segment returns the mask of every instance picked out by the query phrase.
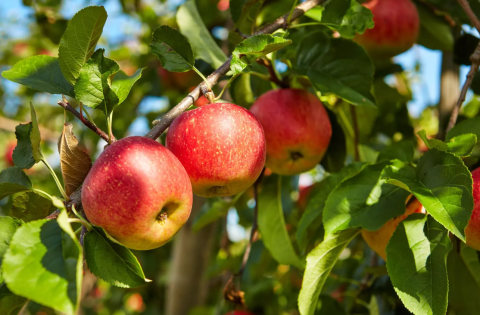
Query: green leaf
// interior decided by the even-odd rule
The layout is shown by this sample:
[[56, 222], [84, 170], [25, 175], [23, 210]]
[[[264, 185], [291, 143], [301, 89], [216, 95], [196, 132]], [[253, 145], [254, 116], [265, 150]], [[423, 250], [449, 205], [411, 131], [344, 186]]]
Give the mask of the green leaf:
[[314, 229], [318, 224], [313, 224], [319, 219], [321, 224], [321, 216], [323, 212], [327, 198], [332, 191], [345, 179], [357, 173], [361, 169], [362, 165], [361, 163], [353, 163], [343, 168], [339, 173], [328, 176], [322, 182], [318, 183], [316, 188], [311, 194], [310, 200], [308, 202], [306, 209], [301, 218], [296, 233], [296, 237], [299, 248], [303, 252], [306, 248], [308, 239], [307, 234], [308, 229], [313, 225], [314, 225]]
[[217, 220], [222, 217], [226, 216], [230, 207], [232, 206], [232, 203], [227, 201], [222, 198], [209, 198], [203, 205], [199, 213], [195, 218], [193, 224], [192, 229], [195, 233], [207, 225]]
[[293, 41], [276, 36], [270, 35], [255, 35], [244, 40], [235, 48], [232, 54], [231, 67], [230, 67], [233, 76], [237, 75], [243, 72], [249, 72], [248, 67], [258, 59], [270, 53], [278, 50], [290, 44]]
[[78, 304], [81, 289], [82, 275], [82, 250], [68, 222], [66, 211], [62, 211], [57, 221], [39, 220], [26, 223], [19, 228], [12, 238], [9, 249], [4, 257], [2, 268], [3, 275], [8, 288], [14, 293], [36, 302], [67, 314], [75, 314]]
[[15, 197], [13, 201], [12, 210], [12, 215], [25, 221], [26, 222], [30, 221], [44, 218], [54, 211], [57, 207], [53, 205], [52, 201], [44, 196], [36, 192], [32, 191], [27, 191]]
[[182, 35], [179, 31], [165, 25], [162, 25], [155, 30], [152, 36], [152, 41], [150, 44], [151, 53], [157, 56], [163, 68], [169, 71], [176, 72], [185, 72], [193, 68], [195, 61], [193, 52], [189, 42], [186, 37]]
[[387, 256], [387, 269], [394, 288], [407, 309], [416, 315], [433, 314], [444, 315], [447, 310], [448, 282], [447, 273], [447, 256], [452, 247], [447, 230], [430, 216], [422, 214], [412, 214], [398, 225], [386, 248]]
[[26, 86], [35, 90], [52, 94], [63, 94], [68, 95], [74, 98], [75, 96], [72, 84], [69, 83], [65, 78], [60, 68], [58, 58], [45, 55], [37, 55], [22, 60], [18, 62], [9, 70], [2, 72], [3, 77], [9, 80]]
[[119, 101], [118, 102], [118, 106], [125, 101], [129, 94], [131, 89], [136, 82], [141, 78], [143, 69], [146, 69], [144, 68], [139, 69], [131, 76], [126, 75], [123, 71], [119, 71], [114, 77], [112, 82], [112, 86], [111, 88], [118, 97]]
[[420, 19], [420, 31], [417, 43], [429, 49], [436, 49], [449, 52], [453, 50], [454, 43], [454, 39], [451, 27], [444, 18], [422, 4], [417, 4], [417, 9]]
[[15, 315], [19, 314], [24, 305], [29, 301], [26, 298], [15, 295], [8, 289], [5, 283], [0, 283], [0, 314], [5, 315]]
[[67, 81], [74, 85], [80, 73], [82, 67], [93, 54], [97, 43], [102, 33], [107, 17], [107, 13], [103, 6], [91, 6], [83, 9], [76, 13], [70, 21], [66, 30], [60, 42], [59, 49], [59, 62], [61, 70]]
[[30, 132], [30, 138], [32, 149], [33, 158], [34, 158], [36, 162], [42, 161], [44, 158], [41, 148], [40, 144], [41, 140], [41, 137], [39, 129], [35, 110], [32, 103], [30, 103], [31, 120], [32, 124], [32, 128]]
[[[9, 247], [11, 239], [18, 228], [22, 225], [22, 221], [13, 217], [3, 216], [5, 217], [0, 217], [0, 265], [1, 267], [3, 257]], [[0, 272], [0, 287], [3, 282], [3, 278]], [[1, 296], [0, 299], [1, 301]]]
[[32, 167], [36, 162], [33, 157], [33, 153], [32, 144], [30, 140], [30, 135], [32, 128], [32, 123], [31, 123], [17, 125], [15, 129], [15, 133], [17, 141], [17, 144], [13, 152], [12, 156], [14, 164], [22, 169], [28, 169]]
[[370, 10], [361, 5], [355, 0], [338, 0], [336, 1], [331, 1], [324, 7], [318, 6], [311, 10], [307, 11], [305, 15], [317, 21], [333, 30], [338, 31], [343, 38], [353, 38], [356, 33], [363, 34], [366, 29], [374, 28], [373, 15]]
[[389, 166], [384, 175], [389, 183], [399, 186], [412, 192], [425, 208], [427, 212], [431, 215], [446, 228], [462, 240], [465, 241], [465, 230], [471, 215], [473, 207], [472, 186], [472, 178], [470, 173], [460, 158], [450, 153], [444, 152], [437, 149], [429, 149], [420, 159], [416, 169], [410, 166], [398, 164]]
[[187, 38], [191, 45], [193, 52], [198, 59], [202, 59], [214, 68], [218, 68], [227, 60], [227, 56], [223, 52], [212, 37], [210, 32], [204, 24], [195, 4], [195, 0], [188, 0], [178, 8], [176, 16], [177, 23], [182, 34]]
[[475, 134], [477, 138], [477, 140], [480, 139], [480, 117], [473, 117], [475, 118], [468, 119], [460, 122], [456, 124], [454, 128], [453, 128], [447, 133], [446, 137], [446, 141], [450, 141], [453, 138], [460, 135], [467, 134]]
[[413, 142], [408, 140], [404, 140], [399, 142], [396, 142], [387, 147], [380, 152], [377, 158], [377, 162], [384, 161], [394, 160], [395, 159], [409, 163], [411, 163], [413, 160], [415, 149]]
[[252, 89], [251, 84], [251, 77], [249, 73], [246, 73], [241, 75], [236, 79], [231, 82], [230, 87], [230, 94], [235, 104], [248, 108], [252, 105], [255, 99]]
[[480, 296], [480, 284], [478, 280], [480, 264], [477, 253], [475, 250], [463, 244], [458, 243], [457, 246], [460, 245], [460, 253], [457, 253], [458, 248], [456, 248], [449, 253], [447, 263], [447, 267], [449, 278], [449, 309], [455, 313], [453, 314], [472, 315], [477, 315], [480, 308], [480, 299], [477, 298]]
[[[256, 25], [256, 21], [265, 0], [232, 0], [230, 3], [230, 10], [232, 18], [235, 23], [235, 27], [245, 34], [249, 35], [253, 34]], [[243, 40], [240, 35], [233, 31], [231, 31], [229, 37], [230, 40], [233, 44], [237, 44]]]
[[308, 254], [306, 268], [304, 274], [302, 286], [298, 299], [299, 310], [301, 315], [314, 315], [317, 304], [318, 298], [322, 290], [324, 284], [340, 255], [353, 238], [359, 234], [360, 229], [350, 229], [331, 234], [326, 235], [325, 240]]
[[109, 77], [119, 71], [119, 65], [114, 60], [104, 57], [105, 49], [98, 49], [84, 65], [81, 70], [75, 85], [75, 93], [77, 96], [78, 101], [82, 102], [84, 105], [102, 110], [108, 116], [113, 109], [118, 103], [119, 99], [110, 87]]
[[148, 282], [138, 261], [131, 251], [125, 247], [108, 239], [102, 228], [94, 228], [85, 235], [84, 244], [86, 260], [90, 270], [94, 275], [111, 284], [120, 287], [129, 288], [138, 286]]
[[19, 192], [26, 191], [33, 189], [31, 181], [19, 167], [14, 166], [6, 169], [0, 172], [0, 200], [8, 196]]
[[325, 107], [331, 124], [332, 131], [332, 135], [326, 152], [320, 163], [324, 168], [326, 172], [333, 173], [338, 172], [344, 168], [347, 155], [347, 141], [345, 132], [343, 131], [341, 123], [340, 123], [337, 115], [332, 111], [329, 108]]
[[298, 256], [294, 249], [286, 228], [281, 199], [281, 183], [282, 177], [273, 175], [264, 179], [262, 190], [259, 194], [258, 201], [258, 226], [265, 246], [269, 251], [273, 257], [278, 263], [288, 265], [293, 265], [299, 268], [304, 268], [304, 262]]
[[373, 82], [374, 65], [362, 47], [351, 41], [341, 38], [331, 38], [321, 32], [317, 32], [309, 35], [304, 38], [300, 46], [298, 53], [297, 64], [294, 70], [303, 75], [307, 75], [315, 88], [317, 90], [323, 94], [334, 94], [346, 101], [355, 105], [375, 106], [375, 102], [370, 90]]
[[451, 140], [447, 143], [437, 139], [429, 139], [427, 138], [425, 130], [420, 130], [417, 134], [422, 140], [429, 149], [436, 148], [442, 151], [450, 152], [460, 157], [464, 157], [469, 156], [472, 152], [476, 144], [477, 140], [476, 135], [471, 133], [459, 135], [450, 139]]
[[395, 186], [387, 184], [385, 179], [382, 177], [384, 170], [389, 164], [386, 160], [372, 165], [366, 165], [354, 176], [347, 178], [332, 191], [327, 200], [323, 214], [323, 218], [326, 234], [345, 229], [360, 227], [370, 231], [378, 230], [382, 226], [389, 220], [406, 212], [405, 201], [409, 193], [406, 191]]
[[345, 311], [336, 299], [328, 295], [320, 295], [318, 300], [319, 308], [320, 309], [315, 312], [315, 315], [346, 315]]

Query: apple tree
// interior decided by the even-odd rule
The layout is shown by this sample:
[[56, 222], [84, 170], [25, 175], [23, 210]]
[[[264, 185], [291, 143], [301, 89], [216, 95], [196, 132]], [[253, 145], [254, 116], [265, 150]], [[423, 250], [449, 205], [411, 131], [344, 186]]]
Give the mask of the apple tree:
[[[428, 314], [475, 315], [480, 309], [480, 151], [476, 141], [480, 134], [480, 39], [470, 33], [480, 29], [480, 4], [472, 0], [295, 0], [188, 0], [181, 3], [125, 0], [86, 4], [67, 20], [62, 9], [75, 1], [51, 1], [22, 1], [34, 18], [28, 39], [11, 39], [1, 49], [3, 99], [0, 109], [0, 141], [3, 157], [0, 178], [0, 314], [299, 314]], [[416, 69], [403, 69], [396, 56], [420, 47], [441, 53], [439, 100], [412, 116], [407, 105], [423, 91], [413, 90]], [[118, 14], [140, 26], [134, 38], [113, 44], [110, 36], [127, 36], [108, 22]], [[459, 75], [460, 65], [469, 68], [465, 79]], [[117, 3], [116, 14], [109, 13], [110, 3]], [[141, 124], [149, 130], [137, 132]]]

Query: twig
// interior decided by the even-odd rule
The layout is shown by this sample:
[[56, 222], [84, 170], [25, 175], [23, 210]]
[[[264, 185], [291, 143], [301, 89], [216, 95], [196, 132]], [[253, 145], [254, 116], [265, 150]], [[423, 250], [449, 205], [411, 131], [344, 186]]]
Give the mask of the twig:
[[[173, 108], [164, 116], [159, 120], [146, 136], [156, 140], [168, 127], [176, 117], [177, 117], [190, 107], [200, 96], [200, 87], [206, 84], [202, 82], [185, 98]], [[291, 13], [290, 22], [301, 16], [307, 11], [318, 5], [326, 2], [328, 0], [307, 0], [296, 7]], [[269, 34], [285, 26], [286, 22], [290, 15], [290, 12], [271, 23], [254, 33], [254, 35]], [[218, 80], [227, 73], [230, 68], [231, 55], [224, 64], [207, 77], [207, 80], [211, 87], [217, 84]]]
[[[59, 101], [58, 104], [59, 105], [71, 113], [77, 118], [84, 123], [84, 125], [96, 133], [104, 140], [108, 143], [109, 138], [107, 134], [95, 125], [82, 115], [74, 108], [67, 102], [61, 101]], [[113, 138], [113, 142], [117, 139]]]
[[[448, 125], [446, 129], [446, 133], [452, 129], [455, 125], [457, 120], [458, 114], [462, 105], [465, 100], [466, 95], [475, 75], [478, 71], [480, 64], [480, 42], [473, 53], [470, 57], [471, 62], [471, 66], [465, 82], [460, 93], [460, 95], [456, 104], [453, 108]], [[476, 29], [480, 32], [480, 21], [471, 8], [467, 0], [458, 0], [458, 2]]]
[[60, 210], [58, 209], [56, 210], [45, 218], [50, 220], [54, 219], [57, 219], [59, 214], [60, 214]]
[[242, 32], [237, 28], [234, 28], [234, 31], [240, 35], [243, 39], [246, 39], [252, 36], [247, 35]]
[[354, 141], [354, 152], [355, 156], [354, 157], [355, 161], [360, 161], [359, 146], [359, 132], [358, 121], [356, 113], [356, 106], [351, 104], [350, 105], [351, 114], [352, 118], [352, 122], [354, 130], [354, 135], [353, 133]]
[[285, 88], [289, 87], [289, 84], [288, 83], [284, 81], [279, 79], [274, 69], [272, 64], [269, 60], [262, 58], [256, 61], [258, 63], [264, 66], [268, 69], [269, 73], [269, 80], [273, 82], [279, 86], [283, 88]]

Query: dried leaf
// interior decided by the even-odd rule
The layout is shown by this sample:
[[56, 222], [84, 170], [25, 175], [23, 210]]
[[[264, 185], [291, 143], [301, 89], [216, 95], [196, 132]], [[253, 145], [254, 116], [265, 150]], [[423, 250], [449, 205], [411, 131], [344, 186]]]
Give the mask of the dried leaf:
[[73, 125], [70, 123], [65, 123], [64, 126], [63, 131], [58, 143], [58, 148], [60, 155], [60, 164], [65, 187], [66, 194], [69, 196], [82, 184], [92, 165], [91, 160], [88, 154], [82, 150], [78, 148], [78, 141], [73, 132]]

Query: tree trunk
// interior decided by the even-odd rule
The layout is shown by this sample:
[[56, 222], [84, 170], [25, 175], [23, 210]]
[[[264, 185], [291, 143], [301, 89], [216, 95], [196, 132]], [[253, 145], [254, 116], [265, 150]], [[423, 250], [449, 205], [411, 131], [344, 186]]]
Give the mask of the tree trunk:
[[167, 292], [166, 293], [166, 315], [186, 315], [193, 307], [201, 305], [205, 303], [208, 293], [208, 283], [205, 271], [211, 255], [211, 251], [214, 241], [217, 224], [215, 223], [209, 225], [196, 233], [192, 231], [193, 220], [198, 213], [206, 199], [194, 196], [194, 200], [190, 219], [175, 237], [173, 248]]
[[[439, 121], [439, 129], [437, 138], [444, 139], [445, 135], [445, 130], [448, 124], [451, 112], [456, 103], [460, 93], [459, 67], [453, 60], [453, 52], [443, 52], [442, 57], [440, 91], [440, 100], [438, 105]], [[458, 37], [458, 30], [454, 30], [454, 38]]]

